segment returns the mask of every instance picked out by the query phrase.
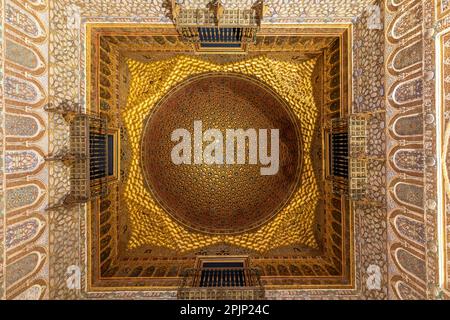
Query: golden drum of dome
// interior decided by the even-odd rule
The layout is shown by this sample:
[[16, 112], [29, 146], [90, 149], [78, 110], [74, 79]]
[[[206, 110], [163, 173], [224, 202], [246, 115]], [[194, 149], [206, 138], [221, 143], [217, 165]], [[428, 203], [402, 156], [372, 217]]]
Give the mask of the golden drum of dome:
[[[132, 230], [128, 246], [131, 249], [144, 245], [158, 246], [184, 253], [204, 247], [224, 243], [256, 251], [261, 253], [276, 248], [291, 245], [302, 245], [317, 248], [313, 230], [315, 209], [319, 199], [319, 191], [310, 155], [314, 131], [319, 111], [314, 101], [311, 78], [316, 61], [312, 60], [296, 63], [273, 60], [265, 56], [261, 56], [234, 63], [219, 65], [191, 56], [178, 56], [170, 59], [149, 63], [144, 63], [129, 59], [127, 63], [132, 77], [126, 107], [122, 109], [121, 114], [125, 128], [128, 132], [131, 155], [127, 178], [123, 186], [123, 199], [126, 205]], [[235, 73], [254, 77], [268, 86], [288, 104], [292, 112], [298, 119], [302, 131], [303, 161], [301, 176], [301, 183], [288, 202], [274, 218], [258, 228], [241, 234], [211, 234], [196, 232], [179, 223], [163, 210], [146, 186], [141, 163], [141, 140], [146, 119], [162, 98], [173, 88], [189, 78], [200, 74], [213, 72], [228, 73]]]
[[[147, 121], [142, 138], [142, 163], [144, 175], [150, 190], [161, 206], [179, 222], [196, 231], [213, 234], [237, 234], [255, 229], [271, 219], [288, 201], [295, 190], [300, 177], [302, 156], [301, 137], [297, 119], [288, 106], [269, 88], [253, 78], [231, 73], [224, 74], [216, 72], [190, 78], [174, 88], [157, 104]], [[230, 129], [255, 130], [255, 144], [249, 138], [245, 147], [256, 148], [263, 135], [259, 130], [278, 130], [278, 158], [272, 174], [261, 175], [262, 166], [253, 159], [254, 163], [250, 164], [250, 156], [240, 164], [230, 164], [227, 143], [226, 133], [219, 152], [226, 153], [219, 156], [225, 158], [222, 164], [191, 163], [178, 164], [172, 163], [171, 154], [174, 144], [171, 139], [171, 134], [181, 128], [192, 133], [194, 122], [201, 120], [202, 131], [212, 128], [223, 133]], [[254, 155], [270, 154], [274, 157], [272, 147], [269, 143], [266, 151], [255, 152]], [[209, 144], [202, 136], [200, 148]], [[233, 159], [237, 158], [238, 148], [233, 148]], [[192, 156], [192, 150], [185, 151], [188, 155]]]

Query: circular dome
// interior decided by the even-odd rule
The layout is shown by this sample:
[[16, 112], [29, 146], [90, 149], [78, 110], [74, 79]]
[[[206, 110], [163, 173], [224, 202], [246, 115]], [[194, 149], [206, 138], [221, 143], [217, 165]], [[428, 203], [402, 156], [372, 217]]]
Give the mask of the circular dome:
[[[158, 104], [150, 115], [145, 126], [142, 138], [142, 167], [148, 188], [158, 202], [172, 217], [185, 226], [200, 232], [218, 234], [235, 234], [251, 230], [260, 226], [275, 216], [288, 201], [297, 186], [301, 169], [301, 137], [296, 118], [285, 104], [272, 90], [256, 80], [241, 75], [219, 74], [206, 74], [186, 81], [169, 92]], [[279, 129], [279, 170], [274, 175], [261, 175], [261, 168], [270, 166], [261, 164], [258, 157], [257, 164], [249, 164], [249, 154], [246, 155], [245, 164], [226, 164], [226, 129], [241, 129], [246, 130], [252, 128], [260, 135], [259, 129], [267, 129], [268, 156], [272, 146], [270, 138], [271, 129]], [[211, 129], [219, 129], [223, 136], [223, 152], [224, 164], [194, 164], [194, 124], [197, 120], [202, 122], [202, 132]], [[190, 135], [190, 153], [192, 164], [175, 164], [171, 159], [172, 150], [180, 141], [172, 141], [172, 133], [178, 129], [186, 129]], [[202, 149], [211, 142], [204, 139]], [[246, 139], [246, 151], [250, 148], [250, 142]], [[233, 156], [235, 160], [238, 149], [236, 145]]]

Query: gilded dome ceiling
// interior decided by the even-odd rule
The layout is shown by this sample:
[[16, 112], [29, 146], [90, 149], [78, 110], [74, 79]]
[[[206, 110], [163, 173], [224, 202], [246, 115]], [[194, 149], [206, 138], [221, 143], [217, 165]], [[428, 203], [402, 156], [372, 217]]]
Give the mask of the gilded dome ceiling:
[[[272, 218], [286, 203], [297, 186], [301, 170], [302, 152], [300, 130], [296, 118], [278, 95], [266, 86], [250, 78], [235, 74], [227, 75], [214, 73], [193, 78], [182, 83], [168, 93], [160, 102], [148, 118], [142, 137], [142, 165], [147, 186], [163, 208], [178, 222], [197, 231], [209, 233], [240, 233], [257, 227]], [[279, 168], [271, 175], [261, 175], [261, 168], [270, 166], [261, 164], [259, 159], [256, 164], [248, 165], [250, 158], [249, 151], [251, 142], [245, 138], [246, 164], [232, 164], [228, 162], [227, 131], [239, 129], [253, 130], [259, 140], [264, 134], [268, 142], [266, 155], [270, 155], [273, 148], [270, 137], [274, 128], [279, 130]], [[219, 130], [224, 138], [219, 142], [223, 157], [223, 164], [194, 163], [196, 144], [201, 143], [204, 151], [212, 141], [200, 136], [195, 136], [194, 122], [202, 125], [201, 133], [209, 129]], [[188, 144], [190, 163], [175, 164], [171, 158], [171, 153], [177, 142], [170, 138], [176, 129], [183, 129], [190, 133]], [[234, 149], [231, 155], [236, 161], [239, 148], [234, 138]], [[259, 157], [264, 153], [258, 148]]]

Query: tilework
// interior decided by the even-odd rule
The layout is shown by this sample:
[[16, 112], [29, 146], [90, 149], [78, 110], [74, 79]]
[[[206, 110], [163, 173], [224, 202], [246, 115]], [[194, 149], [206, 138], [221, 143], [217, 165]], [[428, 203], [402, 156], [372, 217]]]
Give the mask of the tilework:
[[[3, 278], [1, 290], [2, 296], [8, 299], [16, 297], [41, 299], [47, 296], [48, 280], [47, 238], [48, 232], [43, 232], [46, 218], [44, 211], [46, 200], [46, 168], [43, 158], [47, 151], [47, 140], [44, 136], [47, 115], [42, 109], [47, 98], [47, 41], [48, 29], [46, 25], [48, 2], [31, 3], [26, 6], [22, 2], [4, 1], [5, 10], [0, 10], [4, 16], [3, 34], [4, 56], [4, 70], [2, 70], [2, 86], [3, 101], [1, 113], [1, 129], [2, 173], [6, 175], [6, 185], [1, 185], [2, 209], [2, 231], [6, 230], [6, 234], [0, 234], [0, 238], [4, 242], [2, 258], [6, 257], [8, 262], [2, 270]], [[31, 215], [40, 222], [37, 229], [33, 229], [31, 224], [15, 224]]]
[[[386, 197], [387, 217], [380, 206], [361, 205], [355, 208], [355, 237], [364, 235], [373, 240], [367, 243], [373, 256], [367, 250], [355, 255], [357, 265], [362, 265], [356, 277], [363, 291], [345, 290], [337, 291], [267, 291], [268, 298], [386, 298], [410, 299], [442, 297], [449, 285], [439, 288], [436, 229], [436, 167], [435, 150], [434, 73], [434, 32], [446, 31], [445, 16], [449, 1], [385, 1], [384, 40], [381, 32], [366, 30], [366, 18], [358, 19], [371, 1], [323, 1], [305, 0], [302, 7], [293, 1], [268, 1], [271, 8], [267, 23], [332, 22], [353, 21], [355, 25], [354, 69], [356, 73], [354, 112], [370, 114], [374, 126], [370, 134], [377, 145], [369, 153], [376, 160], [372, 166], [377, 171], [386, 159], [386, 173], [387, 193], [383, 193], [378, 183], [381, 175], [372, 175], [377, 187], [373, 200], [382, 203]], [[31, 2], [25, 7], [20, 2], [5, 0], [3, 35], [12, 44], [5, 64], [14, 74], [2, 70], [4, 102], [0, 115], [4, 140], [0, 139], [2, 159], [6, 141], [8, 147], [26, 144], [26, 140], [43, 148], [43, 154], [49, 153], [42, 132], [47, 128], [47, 114], [40, 112], [50, 92], [52, 102], [60, 102], [65, 99], [83, 102], [82, 92], [85, 86], [81, 52], [79, 12], [85, 21], [143, 21], [157, 23], [170, 23], [159, 1], [135, 1], [131, 4], [117, 1], [51, 1]], [[84, 238], [79, 237], [84, 211], [76, 209], [43, 215], [45, 201], [20, 213], [26, 216], [34, 212], [39, 215], [38, 221], [50, 220], [52, 234], [48, 235], [47, 226], [38, 232], [35, 219], [9, 228], [8, 212], [1, 211], [2, 223], [6, 222], [9, 231], [8, 242], [13, 250], [5, 254], [18, 255], [25, 260], [16, 259], [9, 272], [25, 262], [36, 265], [40, 271], [34, 274], [23, 274], [25, 281], [16, 278], [6, 281], [11, 288], [4, 288], [4, 281], [0, 281], [0, 297], [23, 299], [37, 299], [50, 297], [55, 298], [78, 298], [87, 296], [66, 289], [65, 275], [68, 265], [81, 265], [83, 274]], [[66, 171], [62, 166], [46, 166], [31, 175], [43, 180], [50, 171], [51, 195], [56, 198], [64, 193]], [[50, 116], [49, 137], [57, 135], [60, 139], [50, 139], [49, 151], [56, 151], [65, 144], [67, 131], [62, 120], [55, 116]], [[101, 297], [174, 298], [174, 292], [156, 291], [105, 295]], [[25, 166], [23, 161], [11, 161], [8, 168], [12, 174], [16, 170], [21, 174], [35, 168]], [[380, 289], [368, 290], [364, 284], [373, 280], [378, 269], [382, 273]], [[49, 255], [61, 264], [47, 269], [47, 255], [40, 249], [48, 247], [47, 236], [51, 239]], [[417, 207], [417, 197], [408, 197], [422, 188], [424, 192], [421, 202], [425, 207]], [[388, 251], [373, 243], [374, 239], [388, 239]], [[27, 178], [16, 176], [11, 187], [19, 187]], [[18, 197], [10, 197], [9, 209], [16, 206]], [[384, 58], [379, 53], [381, 41], [385, 43]], [[439, 17], [434, 17], [434, 5], [440, 6]], [[374, 47], [362, 40], [371, 38], [377, 43]], [[384, 126], [387, 135], [385, 139], [377, 126]], [[4, 268], [0, 268], [0, 279], [5, 277]], [[386, 223], [386, 230], [378, 222], [384, 219]], [[0, 193], [11, 186], [1, 185]], [[62, 244], [54, 240], [64, 236]], [[5, 256], [4, 252], [0, 256], [0, 266]], [[22, 118], [13, 125], [11, 119]], [[4, 32], [5, 24], [9, 26], [8, 33]], [[380, 258], [376, 261], [370, 259], [376, 255]], [[50, 74], [49, 88], [45, 85]], [[422, 269], [424, 260], [428, 269]], [[386, 73], [383, 86], [383, 69]], [[237, 1], [229, 1], [230, 6]], [[448, 231], [448, 218], [445, 223]], [[55, 252], [61, 252], [60, 258]]]

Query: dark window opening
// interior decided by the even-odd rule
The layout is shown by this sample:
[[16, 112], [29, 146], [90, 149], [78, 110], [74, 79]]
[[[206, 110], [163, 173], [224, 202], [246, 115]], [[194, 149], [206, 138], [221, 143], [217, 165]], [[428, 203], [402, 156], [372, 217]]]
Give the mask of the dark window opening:
[[200, 42], [200, 48], [241, 48], [242, 44], [243, 32], [243, 28], [227, 28], [205, 27], [199, 27], [198, 31]]
[[332, 150], [332, 159], [331, 163], [332, 175], [337, 177], [341, 177], [347, 179], [348, 177], [348, 166], [349, 168], [348, 159], [348, 133], [344, 132], [345, 133], [333, 133], [332, 136], [331, 146]]
[[242, 44], [238, 43], [201, 43], [200, 46], [202, 48], [240, 48]]

